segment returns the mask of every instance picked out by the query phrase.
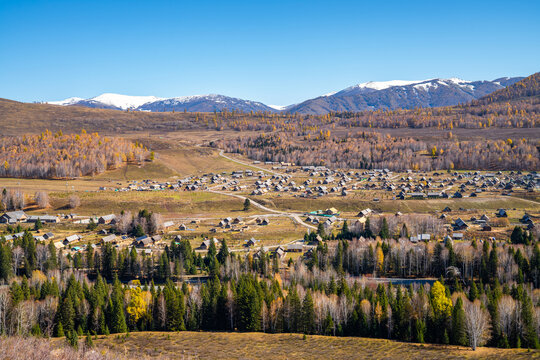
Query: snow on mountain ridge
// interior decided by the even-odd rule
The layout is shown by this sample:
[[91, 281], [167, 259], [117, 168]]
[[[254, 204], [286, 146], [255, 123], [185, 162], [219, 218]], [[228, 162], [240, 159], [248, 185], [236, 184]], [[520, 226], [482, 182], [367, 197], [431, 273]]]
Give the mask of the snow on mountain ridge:
[[83, 98], [75, 97], [71, 97], [66, 99], [58, 101], [53, 101], [47, 102], [48, 104], [59, 105], [63, 106], [73, 104], [78, 102], [84, 100]]
[[159, 98], [154, 96], [133, 96], [125, 95], [110, 93], [105, 93], [87, 100], [99, 102], [103, 104], [120, 108], [124, 110], [128, 109], [137, 108], [144, 104], [155, 101], [163, 100], [163, 98]]
[[344, 93], [358, 89], [367, 89], [379, 91], [394, 87], [400, 87], [412, 85], [417, 89], [421, 88], [426, 90], [430, 87], [436, 88], [438, 87], [437, 83], [441, 85], [448, 85], [448, 83], [453, 83], [459, 86], [468, 87], [472, 81], [455, 78], [444, 79], [436, 78], [431, 79], [419, 80], [401, 80], [379, 81], [373, 81], [357, 84], [339, 91], [330, 93], [322, 96], [326, 97], [334, 95], [338, 93]]
[[413, 81], [401, 80], [381, 81], [377, 82], [373, 81], [368, 82], [359, 84], [350, 88], [366, 88], [376, 90], [383, 90], [391, 87], [400, 86], [405, 86], [419, 83], [432, 80], [433, 79], [427, 80]]

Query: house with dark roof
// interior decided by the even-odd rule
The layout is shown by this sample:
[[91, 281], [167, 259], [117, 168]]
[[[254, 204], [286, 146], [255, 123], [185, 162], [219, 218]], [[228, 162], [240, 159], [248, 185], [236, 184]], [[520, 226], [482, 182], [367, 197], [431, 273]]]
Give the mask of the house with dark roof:
[[27, 217], [27, 215], [23, 212], [25, 211], [10, 211], [12, 212], [7, 212], [0, 216], [0, 223], [13, 224], [26, 221]]
[[453, 225], [454, 229], [459, 230], [464, 230], [468, 228], [469, 227], [467, 223], [463, 220], [461, 218], [457, 218], [459, 219], [456, 219]]
[[505, 209], [498, 209], [496, 215], [498, 217], [508, 217], [507, 213]]
[[34, 223], [38, 221], [38, 220], [43, 223], [56, 223], [60, 222], [60, 220], [58, 216], [54, 215], [33, 215], [28, 217], [26, 221], [29, 223]]
[[98, 218], [98, 223], [101, 224], [114, 224], [116, 221], [116, 215], [114, 214], [108, 214], [110, 215], [105, 215]]
[[116, 237], [116, 235], [115, 234], [111, 234], [102, 238], [101, 240], [103, 244], [110, 243], [115, 243]]

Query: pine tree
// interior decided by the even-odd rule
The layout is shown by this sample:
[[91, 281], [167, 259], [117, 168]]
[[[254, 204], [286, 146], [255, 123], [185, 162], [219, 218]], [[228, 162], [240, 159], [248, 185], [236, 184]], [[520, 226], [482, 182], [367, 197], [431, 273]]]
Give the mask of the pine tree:
[[123, 333], [127, 331], [127, 328], [124, 311], [123, 297], [123, 293], [121, 284], [116, 276], [113, 285], [113, 291], [111, 295], [112, 306], [111, 311], [111, 318], [110, 322], [111, 326], [111, 331], [114, 333]]
[[478, 290], [475, 281], [472, 281], [469, 292], [469, 300], [472, 302], [476, 299], [478, 298]]
[[304, 298], [302, 306], [302, 314], [303, 332], [307, 334], [312, 334], [315, 329], [315, 318], [314, 305], [310, 290], [308, 290]]
[[371, 229], [370, 222], [370, 218], [368, 217], [364, 225], [364, 237], [369, 238], [373, 238], [373, 233]]
[[72, 302], [67, 296], [60, 304], [59, 314], [61, 323], [63, 327], [62, 330], [66, 333], [74, 331], [75, 319], [75, 313]]
[[93, 348], [94, 345], [93, 342], [90, 332], [88, 331], [86, 336], [85, 343], [86, 347], [89, 348]]
[[4, 245], [0, 242], [0, 280], [7, 281], [9, 278], [11, 274], [12, 269], [11, 262], [12, 264], [11, 258], [10, 249], [8, 245]]
[[323, 325], [323, 331], [325, 335], [332, 335], [334, 331], [334, 322], [330, 312], [327, 312], [327, 314], [324, 320]]
[[225, 238], [224, 240], [223, 238], [221, 247], [216, 257], [217, 257], [217, 259], [220, 264], [224, 264], [226, 260], [229, 256], [229, 251]]
[[345, 220], [343, 224], [343, 226], [341, 230], [341, 235], [340, 233], [341, 238], [346, 239], [350, 239], [350, 232], [347, 220]]
[[250, 210], [251, 202], [248, 198], [246, 198], [243, 204], [243, 210], [246, 211], [246, 212]]
[[524, 327], [524, 339], [527, 347], [535, 349], [539, 348], [538, 334], [536, 332], [534, 317], [533, 311], [534, 311], [533, 305], [531, 300], [529, 296], [526, 291], [522, 290], [522, 303], [521, 316], [523, 321]]
[[324, 224], [321, 222], [319, 222], [317, 229], [317, 234], [321, 236], [322, 237], [326, 236], [325, 235]]
[[381, 238], [382, 239], [388, 239], [390, 235], [389, 234], [389, 228], [388, 223], [386, 217], [383, 217], [383, 219], [381, 229], [379, 235]]
[[56, 334], [57, 337], [63, 337], [65, 336], [62, 324], [60, 321], [57, 325]]
[[465, 327], [465, 313], [463, 307], [463, 302], [460, 296], [458, 298], [452, 312], [452, 334], [451, 338], [452, 344], [465, 346], [467, 345]]
[[43, 225], [40, 219], [38, 218], [36, 222], [34, 224], [34, 231], [37, 231], [43, 228]]
[[520, 244], [524, 243], [524, 233], [521, 227], [519, 226], [515, 226], [511, 234], [511, 236], [510, 238], [512, 243], [515, 244]]
[[67, 332], [66, 339], [67, 341], [70, 346], [76, 349], [78, 348], [78, 335], [76, 331], [72, 330]]
[[239, 324], [239, 330], [244, 331], [258, 331], [260, 328], [260, 318], [261, 300], [255, 287], [256, 281], [255, 279], [248, 275], [242, 275], [238, 283], [237, 292], [237, 308]]

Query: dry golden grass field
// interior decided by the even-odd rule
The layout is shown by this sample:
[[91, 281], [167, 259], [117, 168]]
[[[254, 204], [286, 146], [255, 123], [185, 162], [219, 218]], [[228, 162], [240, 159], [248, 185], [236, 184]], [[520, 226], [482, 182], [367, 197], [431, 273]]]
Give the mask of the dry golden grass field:
[[304, 340], [301, 334], [232, 333], [212, 332], [180, 332], [176, 333], [156, 332], [139, 332], [126, 335], [100, 337], [94, 342], [99, 348], [127, 355], [128, 359], [146, 356], [167, 359], [358, 359], [397, 359], [401, 360], [414, 359], [511, 359], [515, 360], [540, 358], [540, 352], [536, 351], [529, 352], [525, 349], [511, 349], [479, 348], [475, 351], [463, 347], [405, 343], [379, 339], [347, 337], [309, 336]]

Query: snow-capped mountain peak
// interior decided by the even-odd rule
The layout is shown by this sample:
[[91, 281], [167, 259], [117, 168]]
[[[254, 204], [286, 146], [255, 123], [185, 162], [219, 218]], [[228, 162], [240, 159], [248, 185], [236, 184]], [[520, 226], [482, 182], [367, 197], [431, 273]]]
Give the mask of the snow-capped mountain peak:
[[287, 111], [308, 114], [324, 114], [330, 112], [338, 112], [342, 111], [353, 112], [382, 109], [408, 109], [422, 107], [451, 106], [468, 102], [482, 97], [492, 92], [519, 81], [522, 78], [502, 78], [491, 81], [470, 81], [457, 78], [450, 78], [446, 79], [438, 78], [415, 81], [403, 80], [382, 81], [376, 82], [372, 81], [358, 84], [339, 91], [308, 100], [287, 109]]
[[46, 102], [49, 104], [66, 106], [67, 105], [71, 105], [83, 100], [85, 100], [84, 99], [77, 97], [71, 97], [66, 99], [58, 101], [54, 101]]
[[364, 83], [359, 84], [353, 87], [359, 88], [363, 88], [377, 90], [383, 90], [391, 87], [400, 86], [405, 86], [423, 82], [430, 80], [411, 81], [401, 80], [394, 80], [390, 81], [386, 81], [376, 82], [372, 81]]
[[144, 104], [151, 102], [162, 100], [163, 99], [153, 96], [133, 96], [125, 95], [110, 93], [105, 93], [98, 96], [92, 98], [88, 100], [98, 102], [110, 106], [119, 108], [124, 110], [137, 108]]
[[47, 102], [51, 104], [70, 106], [81, 106], [106, 109], [144, 111], [156, 112], [171, 111], [181, 111], [206, 112], [221, 111], [225, 109], [234, 110], [261, 112], [272, 112], [277, 110], [259, 102], [230, 97], [217, 94], [199, 95], [165, 98], [161, 98], [153, 96], [133, 96], [110, 93], [105, 93], [89, 99], [73, 98], [60, 101]]
[[152, 96], [132, 96], [110, 93], [105, 93], [89, 99], [83, 99], [75, 97], [59, 101], [53, 101], [48, 104], [70, 106], [81, 106], [105, 109], [159, 112], [177, 111], [198, 112], [210, 112], [228, 110], [236, 110], [246, 112], [283, 112], [313, 114], [323, 114], [342, 111], [353, 112], [381, 109], [406, 109], [422, 107], [450, 106], [465, 103], [482, 97], [492, 92], [512, 84], [523, 78], [518, 77], [510, 78], [505, 77], [489, 81], [470, 81], [457, 78], [437, 78], [422, 80], [407, 80], [373, 81], [361, 83], [347, 88], [288, 106], [266, 105], [260, 102], [231, 97], [217, 94], [198, 95], [164, 98]]

